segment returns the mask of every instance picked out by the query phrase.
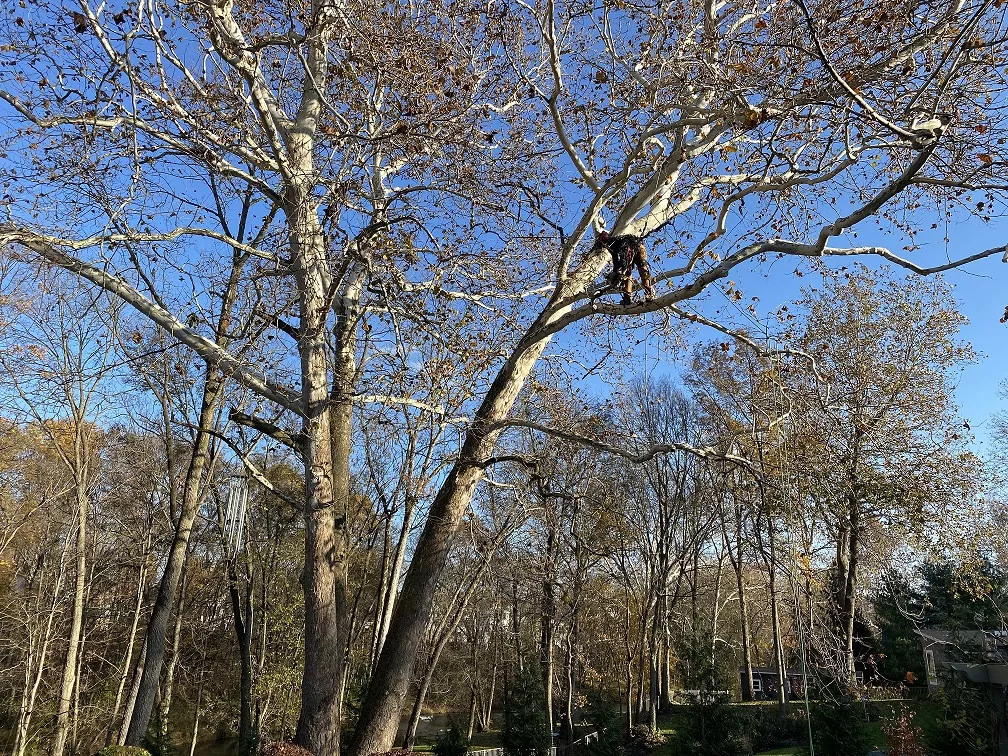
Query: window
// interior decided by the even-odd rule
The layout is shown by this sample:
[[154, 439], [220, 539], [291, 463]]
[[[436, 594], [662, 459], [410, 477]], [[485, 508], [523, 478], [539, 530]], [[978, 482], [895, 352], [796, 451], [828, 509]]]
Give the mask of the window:
[[753, 692], [762, 692], [762, 679], [758, 676], [753, 676]]
[[932, 649], [925, 649], [925, 662], [927, 674], [929, 682], [936, 682], [937, 679], [935, 666], [934, 653]]
[[863, 670], [856, 670], [855, 674], [856, 682], [861, 686], [864, 682], [864, 674]]

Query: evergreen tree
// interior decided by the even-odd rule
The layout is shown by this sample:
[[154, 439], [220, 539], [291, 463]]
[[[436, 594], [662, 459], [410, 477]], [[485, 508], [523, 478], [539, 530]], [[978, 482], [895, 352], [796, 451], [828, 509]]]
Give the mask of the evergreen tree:
[[433, 747], [433, 753], [437, 756], [464, 756], [468, 751], [469, 742], [460, 729], [456, 725], [452, 724], [447, 730], [441, 733]]
[[590, 704], [590, 717], [598, 736], [587, 744], [585, 749], [589, 756], [617, 756], [623, 752], [623, 718], [618, 710], [606, 702], [600, 694], [596, 694], [591, 697]]
[[501, 742], [506, 756], [545, 756], [549, 753], [552, 743], [552, 735], [545, 709], [545, 694], [539, 670], [528, 667], [520, 671], [513, 682], [506, 701], [504, 726], [501, 736]]
[[883, 588], [873, 599], [874, 615], [880, 631], [878, 668], [881, 676], [888, 682], [923, 685], [927, 683], [920, 637], [917, 631], [917, 622], [914, 617], [923, 615], [923, 596], [909, 584], [905, 578], [895, 574], [888, 577]]

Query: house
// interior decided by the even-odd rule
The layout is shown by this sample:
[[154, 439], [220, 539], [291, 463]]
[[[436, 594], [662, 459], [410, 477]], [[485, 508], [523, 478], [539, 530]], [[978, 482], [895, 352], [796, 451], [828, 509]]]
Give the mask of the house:
[[919, 628], [916, 632], [920, 636], [929, 692], [942, 688], [944, 677], [953, 672], [962, 672], [965, 667], [980, 664], [999, 664], [1008, 663], [1008, 631], [956, 630], [937, 628]]
[[[777, 699], [778, 681], [778, 675], [776, 667], [752, 667], [754, 700], [773, 700]], [[785, 695], [788, 700], [803, 698], [805, 694], [805, 681], [806, 677], [800, 669], [785, 669]], [[746, 671], [743, 667], [740, 671], [740, 686], [743, 691], [746, 685]]]

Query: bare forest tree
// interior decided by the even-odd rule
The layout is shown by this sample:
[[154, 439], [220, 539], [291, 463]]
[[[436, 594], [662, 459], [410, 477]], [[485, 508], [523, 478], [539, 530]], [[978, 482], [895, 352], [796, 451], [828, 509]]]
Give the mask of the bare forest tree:
[[[362, 441], [354, 409], [370, 404], [404, 406], [458, 430], [457, 448], [427, 500], [409, 561], [381, 610], [388, 615], [348, 752], [356, 756], [385, 751], [392, 745], [452, 541], [509, 427], [556, 431], [522, 415], [519, 394], [536, 392], [539, 367], [562, 355], [621, 341], [644, 314], [658, 311], [732, 331], [694, 308], [710, 290], [741, 297], [741, 284], [724, 282], [777, 260], [874, 255], [924, 275], [1005, 251], [1003, 246], [934, 265], [875, 246], [836, 246], [834, 241], [873, 217], [895, 223], [969, 191], [985, 206], [1003, 191], [1002, 8], [992, 2], [818, 4], [622, 3], [384, 3], [344, 0], [98, 5], [29, 0], [3, 9], [0, 90], [8, 125], [1, 152], [5, 212], [0, 241], [27, 269], [63, 268], [134, 309], [204, 362], [204, 394], [194, 459], [200, 459], [212, 417], [235, 384], [257, 397], [229, 419], [291, 448], [304, 470], [304, 663], [296, 741], [318, 755], [339, 752], [352, 602], [351, 465]], [[126, 739], [139, 744], [148, 728], [189, 532], [208, 470], [191, 464], [167, 569], [146, 628], [146, 660]], [[655, 269], [655, 296], [623, 306], [593, 295], [610, 254], [584, 237], [606, 226], [611, 235], [647, 236]], [[399, 355], [401, 368], [469, 390], [457, 415], [446, 402], [417, 400], [401, 369], [389, 373], [387, 354]], [[643, 460], [655, 451], [642, 443], [617, 448], [628, 459]], [[701, 448], [707, 458], [730, 454]]]

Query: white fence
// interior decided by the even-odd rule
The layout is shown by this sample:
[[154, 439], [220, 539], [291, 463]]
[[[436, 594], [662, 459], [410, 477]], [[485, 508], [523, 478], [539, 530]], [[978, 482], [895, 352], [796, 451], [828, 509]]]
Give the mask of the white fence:
[[[468, 752], [470, 756], [504, 756], [504, 752], [503, 748], [495, 748], [491, 749], [485, 749], [471, 750]], [[593, 740], [598, 741], [599, 737], [598, 731], [587, 734], [571, 744], [574, 745], [581, 743], [588, 744]], [[557, 747], [555, 746], [550, 749], [550, 756], [557, 756]]]

